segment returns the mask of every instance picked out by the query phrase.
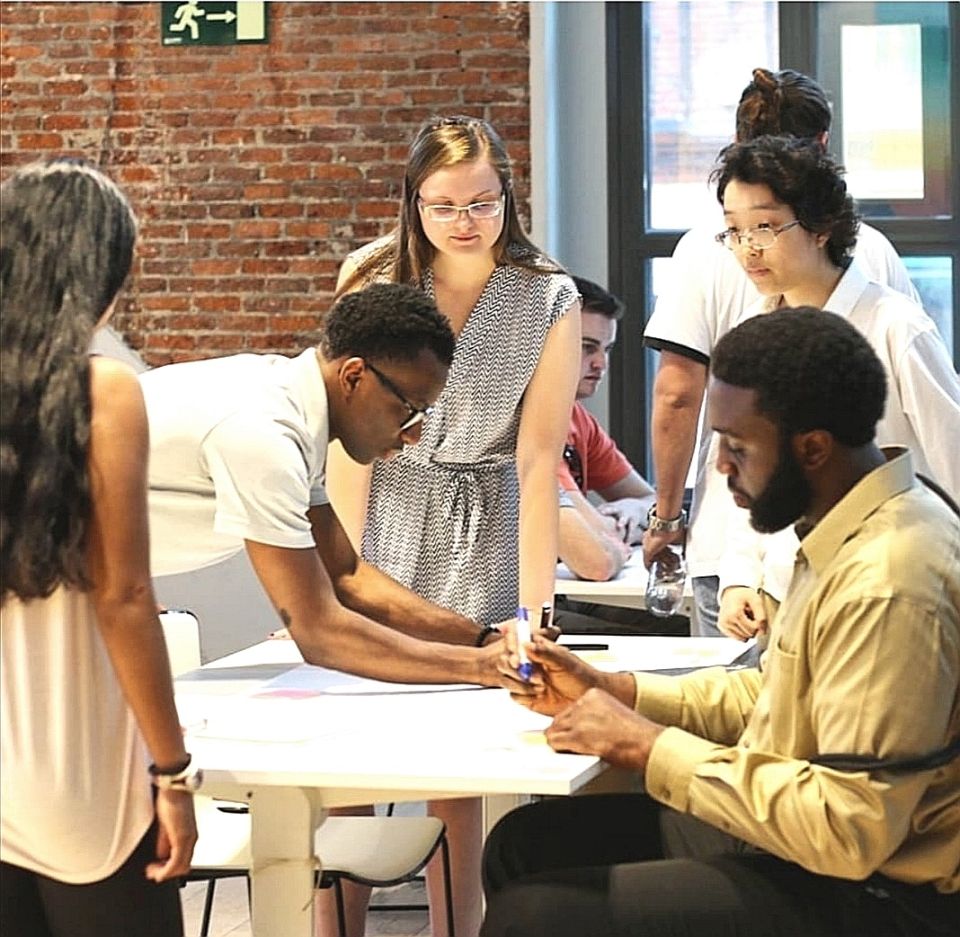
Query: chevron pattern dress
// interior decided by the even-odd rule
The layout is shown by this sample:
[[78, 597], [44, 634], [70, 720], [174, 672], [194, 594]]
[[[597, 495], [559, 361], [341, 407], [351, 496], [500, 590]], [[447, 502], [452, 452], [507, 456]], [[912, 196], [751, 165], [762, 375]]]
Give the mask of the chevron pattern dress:
[[[565, 275], [540, 273], [504, 264], [495, 269], [459, 335], [448, 381], [417, 445], [406, 447], [395, 459], [375, 463], [362, 546], [363, 557], [423, 597], [486, 624], [512, 617], [517, 606], [519, 578], [518, 545], [519, 491], [515, 454], [523, 395], [537, 365], [550, 327], [565, 314], [579, 296], [571, 279]], [[428, 271], [422, 288], [433, 297], [432, 273]]]

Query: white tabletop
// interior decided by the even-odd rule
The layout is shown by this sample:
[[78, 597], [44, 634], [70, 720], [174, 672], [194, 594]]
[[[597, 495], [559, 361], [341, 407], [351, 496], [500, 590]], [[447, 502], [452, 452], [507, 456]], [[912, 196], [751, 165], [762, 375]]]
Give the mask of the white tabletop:
[[[314, 937], [313, 888], [318, 859], [313, 848], [314, 831], [332, 806], [488, 794], [571, 794], [604, 772], [605, 764], [593, 757], [552, 752], [542, 734], [549, 720], [512, 703], [505, 691], [493, 689], [411, 686], [379, 683], [305, 665], [293, 641], [285, 639], [264, 642], [209, 664], [176, 680], [177, 703], [189, 750], [205, 772], [204, 793], [249, 802], [251, 821], [252, 930], [255, 937]], [[571, 636], [568, 642], [606, 645], [594, 651], [583, 651], [597, 666], [609, 669], [704, 665], [729, 662], [744, 646], [726, 639], [590, 636]]]
[[275, 640], [256, 645], [182, 677], [176, 682], [178, 709], [188, 733], [188, 744], [211, 786], [221, 783], [316, 787], [322, 806], [404, 799], [491, 793], [569, 794], [604, 770], [595, 757], [557, 754], [544, 743], [543, 730], [550, 720], [517, 706], [503, 690], [433, 686], [414, 687], [371, 681], [304, 664], [292, 640]]

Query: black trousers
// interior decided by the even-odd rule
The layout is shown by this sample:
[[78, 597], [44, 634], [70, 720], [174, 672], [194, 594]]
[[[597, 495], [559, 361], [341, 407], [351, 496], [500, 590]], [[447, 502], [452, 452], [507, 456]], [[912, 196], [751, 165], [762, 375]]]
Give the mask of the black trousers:
[[0, 864], [0, 933], [5, 937], [182, 937], [183, 929], [178, 880], [156, 884], [145, 877], [146, 865], [154, 859], [157, 829], [153, 826], [127, 860], [115, 873], [103, 880], [87, 884], [67, 884], [7, 863]]
[[942, 896], [929, 886], [901, 886], [888, 881], [863, 883], [817, 875], [756, 849], [693, 818], [665, 809], [645, 796], [625, 794], [552, 799], [521, 808], [504, 817], [488, 837], [483, 866], [488, 911], [480, 937], [752, 937], [928, 937], [960, 934], [960, 895]]

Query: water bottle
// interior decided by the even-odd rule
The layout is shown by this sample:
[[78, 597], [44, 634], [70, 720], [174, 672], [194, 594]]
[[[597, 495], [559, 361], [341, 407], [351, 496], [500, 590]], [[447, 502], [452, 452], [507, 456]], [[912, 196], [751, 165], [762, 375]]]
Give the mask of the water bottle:
[[683, 544], [669, 544], [657, 555], [649, 569], [645, 595], [646, 607], [653, 614], [662, 617], [668, 617], [679, 612], [683, 604], [686, 569]]

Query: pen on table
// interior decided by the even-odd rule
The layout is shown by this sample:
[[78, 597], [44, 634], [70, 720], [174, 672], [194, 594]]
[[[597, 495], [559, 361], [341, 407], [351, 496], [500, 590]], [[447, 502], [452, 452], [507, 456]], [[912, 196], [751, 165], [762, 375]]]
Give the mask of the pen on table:
[[529, 681], [533, 671], [533, 666], [528, 659], [525, 646], [531, 639], [529, 619], [527, 609], [521, 606], [517, 608], [516, 621], [516, 636], [520, 663], [517, 668], [517, 672], [524, 681]]

